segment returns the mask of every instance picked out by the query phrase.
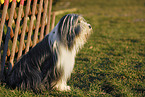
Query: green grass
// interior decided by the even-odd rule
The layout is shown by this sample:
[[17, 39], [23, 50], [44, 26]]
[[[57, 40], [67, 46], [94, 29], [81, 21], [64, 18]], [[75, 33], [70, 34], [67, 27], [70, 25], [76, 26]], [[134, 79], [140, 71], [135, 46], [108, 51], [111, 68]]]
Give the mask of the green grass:
[[[0, 87], [0, 97], [5, 96], [63, 96], [61, 97], [68, 96], [82, 97], [87, 96], [102, 96], [109, 97], [113, 96], [132, 97], [141, 97], [145, 96], [145, 1], [141, 0], [80, 0], [80, 2], [77, 0], [58, 0], [60, 1], [52, 10], [57, 10], [76, 7], [79, 10], [76, 13], [80, 14], [91, 24], [93, 29], [93, 33], [84, 47], [77, 55], [74, 70], [72, 74], [71, 79], [67, 82], [71, 87], [72, 91], [68, 92], [61, 92], [53, 90], [49, 92], [47, 90], [41, 94], [35, 94], [29, 91], [24, 92], [16, 89], [14, 90], [10, 90], [3, 86]], [[62, 15], [56, 16], [56, 22], [58, 22]], [[68, 6], [64, 6], [66, 2], [70, 2]]]

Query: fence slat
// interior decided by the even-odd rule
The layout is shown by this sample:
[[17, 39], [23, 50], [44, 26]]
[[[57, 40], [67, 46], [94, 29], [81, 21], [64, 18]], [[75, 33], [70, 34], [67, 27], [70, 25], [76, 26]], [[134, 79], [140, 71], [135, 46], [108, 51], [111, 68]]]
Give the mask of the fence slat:
[[12, 25], [13, 18], [16, 5], [16, 1], [14, 0], [13, 0], [10, 12], [9, 23], [8, 21], [8, 26], [11, 27]]
[[17, 20], [16, 24], [15, 33], [13, 40], [12, 49], [11, 51], [10, 62], [12, 65], [13, 68], [14, 64], [15, 63], [13, 63], [16, 49], [16, 46], [18, 34], [20, 27], [20, 23], [21, 17], [23, 10], [23, 5], [22, 5], [24, 1], [25, 0], [21, 0], [21, 2], [19, 6], [19, 8]]
[[31, 40], [32, 31], [34, 23], [35, 12], [36, 10], [37, 0], [34, 0], [32, 10], [31, 21], [30, 22], [28, 35], [27, 42], [26, 46], [25, 53], [29, 51], [30, 44]]
[[55, 23], [55, 12], [53, 12], [52, 17], [51, 30], [53, 30]]
[[22, 54], [22, 50], [24, 43], [25, 32], [27, 24], [27, 20], [30, 8], [31, 0], [27, 0], [27, 4], [26, 7], [24, 20], [23, 25], [21, 36], [19, 48], [18, 56], [17, 57], [17, 61], [19, 58]]
[[33, 43], [33, 47], [36, 45], [38, 37], [38, 32], [40, 23], [41, 13], [43, 4], [43, 0], [40, 0], [39, 7], [39, 11], [38, 12], [36, 26], [34, 36]]
[[51, 16], [52, 4], [52, 0], [50, 0], [49, 3], [49, 8], [48, 19], [47, 28], [46, 26], [46, 31], [45, 35], [47, 35], [49, 33], [50, 23]]
[[48, 4], [48, 0], [45, 0], [44, 2], [45, 6], [44, 4], [44, 10], [41, 24], [41, 28], [39, 41], [41, 41], [43, 39], [44, 35], [44, 30], [45, 26], [46, 16]]

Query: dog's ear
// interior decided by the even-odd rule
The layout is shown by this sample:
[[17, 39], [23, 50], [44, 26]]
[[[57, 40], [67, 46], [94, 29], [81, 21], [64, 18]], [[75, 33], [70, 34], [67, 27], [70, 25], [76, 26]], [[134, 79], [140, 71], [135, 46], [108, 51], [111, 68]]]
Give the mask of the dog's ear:
[[77, 24], [78, 20], [77, 22], [78, 18], [78, 15], [72, 14], [67, 14], [69, 15], [64, 15], [66, 16], [62, 17], [59, 23], [58, 32], [60, 40], [63, 44], [69, 48], [73, 48], [72, 47], [74, 43], [75, 37], [79, 34], [80, 30], [80, 26]]
[[81, 28], [79, 24], [75, 27], [75, 35], [76, 37], [80, 34], [81, 30]]
[[66, 38], [67, 42], [68, 48], [72, 48], [75, 41], [75, 38], [79, 35], [80, 31], [80, 26], [78, 24], [76, 27], [72, 27], [71, 29], [67, 34], [67, 40]]

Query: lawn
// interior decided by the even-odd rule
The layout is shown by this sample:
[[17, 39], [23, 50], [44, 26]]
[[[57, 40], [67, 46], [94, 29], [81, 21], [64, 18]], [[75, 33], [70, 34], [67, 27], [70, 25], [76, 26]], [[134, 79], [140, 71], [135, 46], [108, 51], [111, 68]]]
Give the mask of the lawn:
[[[53, 10], [61, 10], [71, 8], [75, 8], [79, 9], [75, 13], [80, 14], [91, 24], [93, 29], [93, 33], [90, 37], [88, 41], [80, 51], [77, 55], [75, 63], [74, 71], [73, 72], [71, 78], [68, 83], [71, 87], [71, 92], [61, 92], [53, 90], [51, 91], [45, 91], [41, 94], [34, 94], [33, 92], [29, 91], [12, 90], [8, 89], [4, 86], [0, 86], [0, 97], [5, 96], [24, 96], [28, 97], [33, 96], [63, 96], [61, 97], [68, 96], [82, 97], [89, 96], [93, 96], [91, 97], [98, 96], [109, 97], [113, 96], [130, 97], [141, 97], [145, 96], [145, 1], [143, 0], [78, 0], [59, 0], [53, 8]], [[60, 21], [58, 20], [65, 14], [63, 14], [56, 17], [56, 22]]]

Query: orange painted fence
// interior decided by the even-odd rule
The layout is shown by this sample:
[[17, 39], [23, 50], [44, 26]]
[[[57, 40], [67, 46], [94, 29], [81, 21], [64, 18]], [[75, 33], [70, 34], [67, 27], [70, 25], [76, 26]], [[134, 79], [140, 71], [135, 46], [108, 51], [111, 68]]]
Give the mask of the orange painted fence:
[[[0, 48], [0, 74], [3, 75], [4, 65], [5, 65], [13, 67], [15, 62], [18, 61], [21, 56], [26, 53], [40, 41], [44, 38], [45, 35], [49, 33], [51, 26], [51, 29], [53, 29], [55, 21], [55, 13], [53, 12], [51, 12], [52, 6], [52, 0], [10, 0], [13, 2], [9, 2], [9, 0], [5, 0], [4, 3], [5, 4], [0, 4]], [[2, 3], [3, 0], [1, 0]], [[19, 2], [16, 1], [21, 1]]]

